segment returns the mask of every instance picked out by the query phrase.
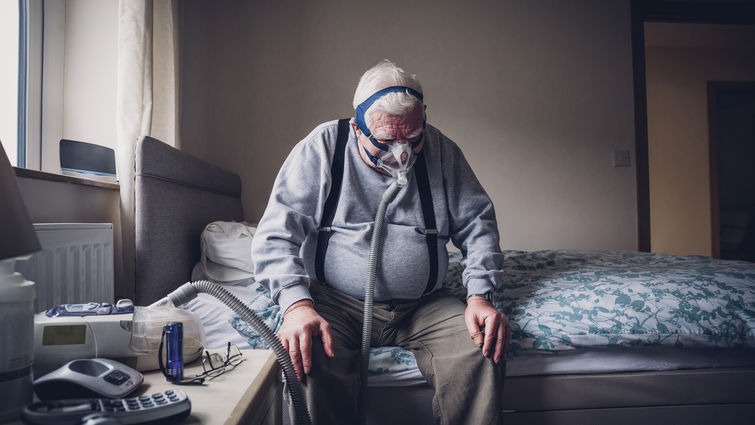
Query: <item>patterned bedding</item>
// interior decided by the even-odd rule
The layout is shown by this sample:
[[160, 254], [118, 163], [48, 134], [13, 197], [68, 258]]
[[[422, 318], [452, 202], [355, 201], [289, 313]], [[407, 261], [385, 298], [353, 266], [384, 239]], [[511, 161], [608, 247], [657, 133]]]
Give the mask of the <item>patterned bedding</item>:
[[[751, 263], [720, 260], [699, 256], [688, 256], [612, 251], [505, 251], [505, 283], [495, 291], [494, 300], [496, 307], [508, 315], [512, 325], [512, 339], [508, 358], [535, 353], [556, 353], [593, 347], [641, 347], [645, 346], [755, 348], [755, 264]], [[376, 375], [417, 368], [412, 354], [397, 347], [379, 347], [373, 349], [369, 372]], [[272, 303], [266, 290], [254, 282], [256, 295], [249, 304], [276, 332], [282, 322], [279, 308]], [[460, 253], [454, 253], [451, 258], [445, 285], [463, 301], [466, 292], [461, 283]], [[249, 338], [249, 344], [254, 348], [265, 348], [264, 341], [244, 322], [234, 314], [230, 320], [235, 330]]]

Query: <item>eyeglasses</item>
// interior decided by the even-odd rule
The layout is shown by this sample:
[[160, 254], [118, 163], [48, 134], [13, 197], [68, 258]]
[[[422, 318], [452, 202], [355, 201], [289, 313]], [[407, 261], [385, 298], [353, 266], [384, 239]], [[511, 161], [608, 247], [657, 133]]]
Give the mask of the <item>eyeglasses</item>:
[[226, 354], [216, 353], [211, 353], [205, 350], [202, 361], [203, 372], [198, 374], [193, 378], [184, 379], [180, 380], [169, 373], [167, 368], [163, 365], [162, 356], [164, 335], [159, 346], [158, 353], [158, 361], [160, 369], [167, 380], [172, 383], [178, 385], [202, 385], [205, 380], [211, 380], [223, 374], [232, 370], [246, 359], [242, 359], [242, 353], [236, 345], [228, 341]]
[[368, 138], [373, 145], [378, 148], [386, 151], [390, 149], [390, 144], [403, 142], [411, 145], [412, 149], [416, 148], [420, 143], [424, 136], [425, 131], [424, 127], [420, 134], [412, 138], [415, 140], [401, 139], [397, 139], [386, 141], [375, 138], [373, 134], [369, 134]]
[[203, 372], [196, 376], [211, 380], [224, 373], [232, 370], [246, 359], [242, 359], [242, 354], [236, 345], [228, 342], [227, 347], [226, 354], [205, 352], [202, 361]]

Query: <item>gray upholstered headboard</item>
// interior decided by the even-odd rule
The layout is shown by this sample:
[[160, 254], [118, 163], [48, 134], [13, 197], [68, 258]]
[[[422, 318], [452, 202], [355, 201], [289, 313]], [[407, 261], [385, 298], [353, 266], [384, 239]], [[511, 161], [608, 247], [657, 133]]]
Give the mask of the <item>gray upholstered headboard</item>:
[[145, 137], [137, 143], [135, 163], [135, 301], [136, 305], [148, 305], [189, 280], [192, 268], [200, 258], [199, 239], [201, 232], [208, 223], [218, 220], [231, 221], [242, 221], [241, 180], [239, 176], [189, 155], [151, 137]]

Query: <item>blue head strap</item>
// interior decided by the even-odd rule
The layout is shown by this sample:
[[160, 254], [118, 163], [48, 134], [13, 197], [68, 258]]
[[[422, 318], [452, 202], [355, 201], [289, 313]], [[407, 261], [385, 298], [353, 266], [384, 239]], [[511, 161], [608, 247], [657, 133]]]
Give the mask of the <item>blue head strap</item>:
[[423, 102], [423, 95], [417, 91], [411, 88], [403, 86], [390, 86], [375, 93], [356, 107], [356, 122], [359, 129], [365, 136], [370, 137], [371, 133], [366, 124], [364, 116], [366, 112], [372, 105], [377, 100], [387, 94], [397, 92], [402, 92], [411, 94], [422, 102]]

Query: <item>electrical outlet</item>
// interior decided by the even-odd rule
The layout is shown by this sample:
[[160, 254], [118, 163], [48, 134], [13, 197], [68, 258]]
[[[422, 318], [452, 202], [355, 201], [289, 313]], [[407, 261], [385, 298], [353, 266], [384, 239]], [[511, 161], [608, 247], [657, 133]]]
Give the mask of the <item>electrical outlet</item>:
[[613, 151], [613, 167], [626, 167], [630, 166], [630, 150], [625, 150], [618, 149]]

